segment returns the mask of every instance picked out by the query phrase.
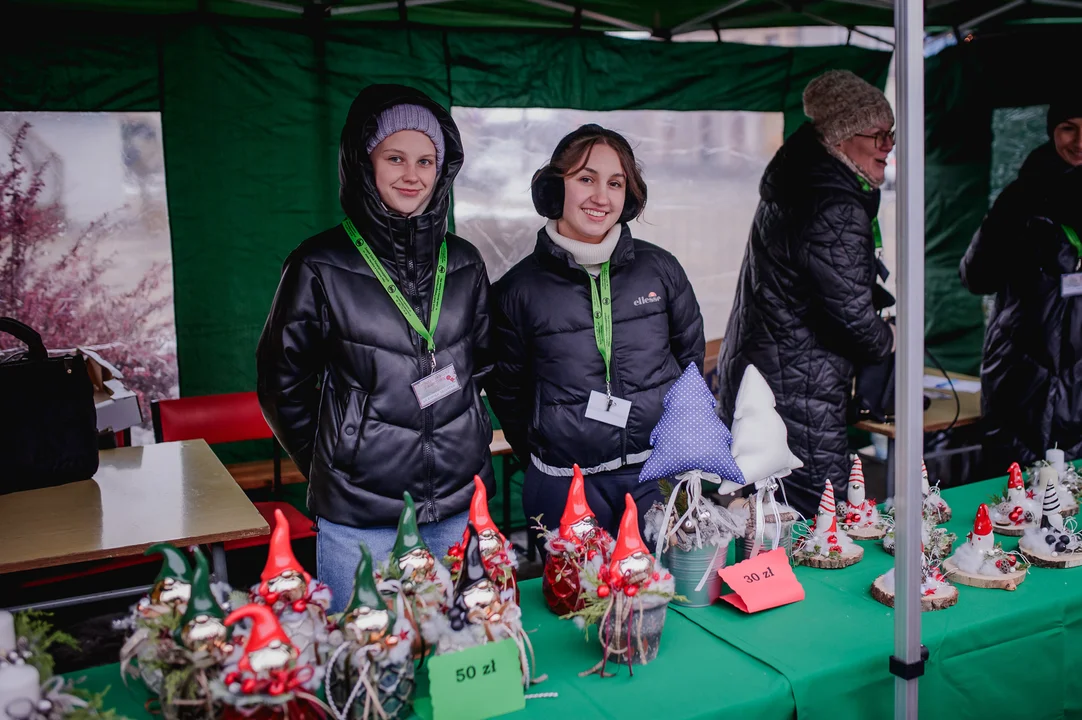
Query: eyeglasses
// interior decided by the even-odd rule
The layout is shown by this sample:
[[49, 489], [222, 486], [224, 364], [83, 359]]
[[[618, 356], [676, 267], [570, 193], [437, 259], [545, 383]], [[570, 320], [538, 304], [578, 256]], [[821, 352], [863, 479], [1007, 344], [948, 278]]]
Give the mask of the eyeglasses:
[[888, 150], [895, 145], [895, 131], [892, 130], [888, 132], [882, 131], [872, 134], [856, 133], [855, 136], [873, 139], [878, 150]]

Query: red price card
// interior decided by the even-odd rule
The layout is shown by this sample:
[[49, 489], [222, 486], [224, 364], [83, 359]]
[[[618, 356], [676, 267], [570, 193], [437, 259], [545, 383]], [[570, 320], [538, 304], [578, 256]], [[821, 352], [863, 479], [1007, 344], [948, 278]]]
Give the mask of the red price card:
[[804, 600], [805, 594], [804, 589], [797, 580], [784, 550], [779, 548], [717, 571], [719, 575], [734, 592], [720, 598], [749, 614]]

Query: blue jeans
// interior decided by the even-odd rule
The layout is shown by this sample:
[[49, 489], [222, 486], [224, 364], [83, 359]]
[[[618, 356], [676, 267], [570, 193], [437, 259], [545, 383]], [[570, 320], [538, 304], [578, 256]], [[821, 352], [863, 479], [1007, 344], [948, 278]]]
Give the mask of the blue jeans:
[[[333, 523], [321, 517], [317, 521], [318, 529], [316, 545], [318, 579], [330, 587], [332, 594], [331, 613], [338, 613], [344, 610], [352, 592], [356, 571], [360, 561], [360, 546], [362, 542], [366, 545], [376, 565], [384, 563], [392, 551], [397, 533], [396, 526], [365, 528], [358, 528]], [[436, 523], [419, 524], [420, 534], [438, 563], [442, 561], [451, 545], [461, 540], [468, 520], [468, 512], [463, 512]]]

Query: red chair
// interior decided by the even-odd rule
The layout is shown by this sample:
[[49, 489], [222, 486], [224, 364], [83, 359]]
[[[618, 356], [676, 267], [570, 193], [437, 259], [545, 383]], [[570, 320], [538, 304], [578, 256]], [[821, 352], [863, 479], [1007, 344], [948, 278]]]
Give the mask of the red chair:
[[[211, 445], [232, 442], [270, 439], [273, 444], [274, 493], [277, 497], [281, 487], [281, 450], [262, 414], [255, 391], [236, 393], [188, 397], [170, 400], [160, 400], [152, 403], [152, 417], [156, 442], [202, 439]], [[289, 523], [291, 540], [315, 537], [312, 521], [288, 502], [254, 502], [256, 508], [273, 529], [275, 521], [274, 511], [280, 508]], [[226, 551], [269, 544], [269, 536], [225, 542]]]

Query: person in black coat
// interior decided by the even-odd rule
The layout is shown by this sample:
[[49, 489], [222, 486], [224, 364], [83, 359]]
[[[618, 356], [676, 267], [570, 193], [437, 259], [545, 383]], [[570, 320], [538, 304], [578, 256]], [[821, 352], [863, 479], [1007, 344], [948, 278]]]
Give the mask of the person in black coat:
[[[348, 220], [303, 242], [288, 258], [257, 350], [258, 394], [265, 417], [280, 442], [309, 481], [308, 505], [318, 517], [317, 575], [332, 588], [335, 610], [341, 610], [349, 596], [362, 540], [377, 559], [390, 553], [406, 490], [414, 497], [422, 535], [437, 559], [463, 534], [476, 473], [494, 490], [490, 454], [491, 424], [479, 390], [489, 368], [488, 276], [480, 253], [467, 241], [447, 232], [450, 187], [464, 160], [460, 136], [450, 114], [418, 90], [396, 85], [372, 85], [361, 92], [351, 106], [339, 143], [340, 201]], [[441, 304], [434, 302], [440, 275], [445, 277]]]
[[1045, 450], [1057, 444], [1069, 460], [1082, 456], [1082, 297], [1082, 245], [1078, 238], [1082, 231], [1082, 93], [1074, 98], [1052, 104], [1047, 118], [1050, 141], [1033, 151], [1022, 166], [1017, 179], [1002, 191], [971, 243], [960, 265], [961, 281], [971, 293], [996, 296], [994, 315], [986, 334], [981, 375], [983, 413], [986, 432], [984, 443], [984, 468], [989, 475], [1004, 474], [1012, 461], [1025, 465], [1044, 458]]
[[[701, 372], [705, 349], [702, 318], [691, 284], [676, 258], [655, 245], [633, 238], [627, 222], [639, 216], [646, 201], [646, 187], [629, 144], [620, 134], [587, 124], [560, 140], [549, 164], [536, 173], [532, 187], [535, 208], [550, 221], [539, 231], [535, 250], [494, 284], [492, 308], [495, 366], [486, 391], [514, 452], [528, 464], [523, 491], [523, 508], [529, 519], [541, 515], [546, 528], [558, 527], [576, 463], [586, 477], [586, 496], [601, 525], [616, 535], [627, 492], [633, 494], [641, 517], [661, 495], [656, 482], [638, 483], [641, 466], [651, 452], [650, 435], [661, 414], [664, 394], [687, 366], [695, 364]], [[611, 312], [611, 357], [606, 342], [604, 316]], [[604, 293], [611, 280], [611, 299]]]
[[787, 502], [806, 517], [813, 517], [826, 481], [832, 481], [837, 499], [845, 499], [849, 468], [846, 410], [856, 364], [880, 362], [893, 352], [894, 327], [881, 318], [873, 298], [877, 269], [879, 186], [884, 180], [887, 157], [893, 145], [893, 114], [882, 92], [847, 71], [831, 71], [810, 82], [804, 93], [804, 110], [812, 122], [796, 130], [770, 162], [760, 184], [761, 199], [755, 214], [719, 362], [719, 416], [731, 424], [737, 391], [747, 365], [754, 364], [770, 385], [787, 429], [790, 449], [805, 465], [781, 481]]

